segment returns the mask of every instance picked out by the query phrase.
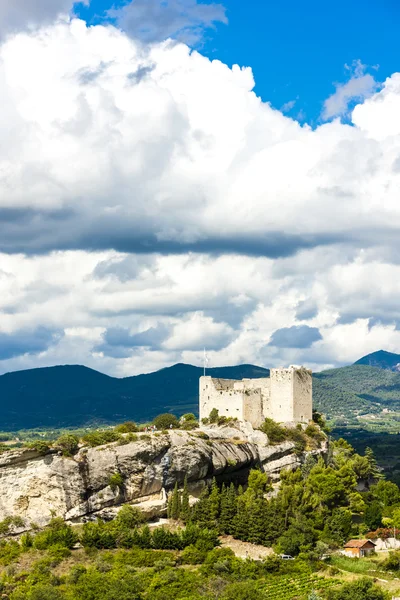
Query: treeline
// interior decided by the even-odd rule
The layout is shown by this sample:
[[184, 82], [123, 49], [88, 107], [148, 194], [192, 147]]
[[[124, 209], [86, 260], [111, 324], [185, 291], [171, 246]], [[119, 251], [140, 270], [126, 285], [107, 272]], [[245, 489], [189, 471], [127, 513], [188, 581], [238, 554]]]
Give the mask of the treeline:
[[[0, 546], [0, 564], [8, 565], [0, 577], [0, 597], [9, 600], [287, 600], [295, 598], [301, 600], [344, 600], [350, 597], [354, 600], [388, 600], [388, 596], [369, 580], [363, 580], [340, 587], [340, 581], [329, 576], [330, 566], [313, 561], [282, 561], [275, 554], [259, 561], [245, 560], [236, 557], [231, 549], [219, 547], [217, 532], [191, 524], [173, 531], [163, 528], [150, 529], [141, 523], [140, 513], [132, 507], [124, 506], [113, 522], [86, 523], [82, 528], [73, 528], [59, 519], [54, 519], [46, 529], [33, 534], [25, 534], [20, 541], [1, 541]], [[72, 550], [80, 544], [84, 545], [84, 550]], [[78, 553], [70, 560], [72, 551]]]
[[[176, 486], [169, 500], [169, 516], [173, 519], [179, 519], [185, 523], [194, 523], [203, 528], [214, 529], [221, 533], [231, 535], [240, 540], [273, 547], [279, 552], [312, 560], [320, 558], [329, 548], [339, 548], [351, 537], [365, 534], [369, 531], [398, 518], [400, 528], [400, 491], [394, 483], [383, 480], [371, 450], [367, 449], [365, 456], [359, 456], [345, 440], [333, 442], [326, 464], [322, 458], [316, 459], [309, 455], [301, 469], [281, 473], [281, 484], [278, 492], [274, 491], [265, 473], [255, 470], [250, 472], [246, 489], [240, 487], [236, 489], [234, 485], [219, 487], [214, 479], [210, 488], [204, 490], [198, 502], [190, 507], [186, 481], [182, 492]], [[361, 479], [370, 486], [367, 492], [357, 492], [357, 484]]]

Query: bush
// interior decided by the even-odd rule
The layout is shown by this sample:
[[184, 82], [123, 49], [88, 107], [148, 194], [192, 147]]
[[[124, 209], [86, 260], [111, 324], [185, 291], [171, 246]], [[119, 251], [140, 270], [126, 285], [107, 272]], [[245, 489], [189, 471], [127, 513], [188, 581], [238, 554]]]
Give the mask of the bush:
[[121, 474], [117, 472], [113, 474], [109, 477], [108, 484], [114, 492], [118, 487], [118, 489], [122, 488], [124, 482], [123, 478]]
[[144, 517], [139, 509], [133, 506], [129, 505], [124, 505], [120, 510], [117, 515], [115, 521], [116, 525], [121, 528], [133, 529], [137, 526], [144, 521]]
[[305, 434], [309, 437], [313, 439], [318, 443], [320, 443], [326, 439], [326, 436], [323, 434], [318, 426], [314, 424], [309, 424], [305, 430]]
[[72, 434], [62, 434], [55, 444], [57, 448], [61, 450], [64, 456], [73, 456], [78, 451], [79, 447], [79, 441], [78, 437]]
[[270, 444], [276, 444], [285, 441], [287, 438], [287, 431], [277, 423], [273, 420], [267, 417], [264, 422], [260, 427], [261, 431], [265, 433], [268, 437]]
[[50, 450], [49, 443], [45, 441], [41, 440], [36, 440], [27, 444], [27, 447], [36, 450], [39, 454], [43, 455], [46, 455]]
[[78, 537], [71, 527], [64, 522], [61, 518], [54, 518], [46, 529], [36, 535], [33, 541], [33, 545], [36, 549], [45, 550], [53, 546], [57, 545], [71, 549], [78, 541]]
[[154, 418], [153, 423], [157, 429], [161, 430], [170, 429], [172, 424], [172, 428], [179, 428], [179, 422], [176, 416], [170, 413], [164, 413]]
[[121, 437], [119, 433], [113, 430], [109, 430], [103, 431], [98, 430], [91, 432], [87, 433], [82, 439], [83, 443], [91, 447], [95, 447], [109, 443], [118, 441]]
[[118, 425], [114, 428], [117, 433], [134, 433], [138, 431], [138, 427], [137, 427], [136, 423], [135, 423], [131, 421], [128, 421]]
[[209, 416], [209, 422], [212, 423], [217, 423], [219, 416], [219, 411], [215, 408], [214, 408], [210, 411]]
[[183, 564], [189, 564], [193, 565], [200, 564], [204, 562], [206, 556], [206, 552], [199, 550], [195, 545], [191, 545], [186, 547], [183, 551], [181, 555], [181, 559]]

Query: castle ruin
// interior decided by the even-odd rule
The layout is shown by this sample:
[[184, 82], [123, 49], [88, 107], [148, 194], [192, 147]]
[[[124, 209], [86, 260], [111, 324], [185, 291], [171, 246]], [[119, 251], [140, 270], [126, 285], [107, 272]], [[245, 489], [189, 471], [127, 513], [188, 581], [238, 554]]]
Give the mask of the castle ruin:
[[304, 367], [298, 368], [292, 366], [288, 368], [279, 368], [271, 369], [269, 378], [234, 380], [221, 379], [204, 376], [200, 378], [199, 409], [200, 419], [208, 418], [212, 409], [218, 409], [219, 415], [250, 422], [253, 427], [260, 427], [266, 417], [281, 423], [306, 423], [312, 419], [312, 372]]

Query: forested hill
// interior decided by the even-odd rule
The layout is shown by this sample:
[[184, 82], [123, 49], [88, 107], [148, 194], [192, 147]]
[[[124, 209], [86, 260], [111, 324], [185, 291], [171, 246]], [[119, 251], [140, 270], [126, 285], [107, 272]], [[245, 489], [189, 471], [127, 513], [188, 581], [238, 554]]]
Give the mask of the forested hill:
[[400, 355], [398, 354], [388, 352], [383, 350], [379, 350], [379, 351], [369, 354], [356, 361], [355, 365], [365, 365], [393, 371], [400, 371]]
[[[82, 366], [61, 366], [8, 373], [0, 377], [0, 429], [5, 430], [14, 430], [23, 428], [80, 426], [93, 422], [116, 422], [132, 419], [139, 421], [150, 420], [159, 413], [171, 411], [179, 415], [188, 412], [198, 413], [198, 398], [199, 378], [203, 373], [203, 368], [182, 364], [178, 364], [153, 373], [120, 379], [107, 376], [96, 371]], [[251, 365], [207, 369], [207, 374], [217, 377], [234, 379], [268, 377], [270, 370]]]
[[400, 410], [400, 373], [369, 366], [356, 364], [356, 365], [320, 372], [313, 375], [313, 392], [314, 404], [316, 408], [331, 418], [350, 417], [357, 414], [376, 413], [385, 408], [396, 410]]
[[[0, 429], [7, 430], [41, 427], [77, 427], [91, 423], [111, 423], [132, 419], [144, 422], [163, 412], [173, 412], [180, 415], [186, 412], [198, 413], [198, 381], [203, 372], [202, 368], [183, 364], [178, 364], [153, 373], [120, 379], [111, 377], [82, 366], [62, 366], [15, 372], [0, 376]], [[381, 352], [362, 358], [354, 365], [317, 373], [313, 375], [314, 406], [330, 418], [353, 417], [358, 414], [377, 413], [384, 408], [400, 410], [400, 372], [391, 370], [387, 367], [367, 366], [366, 360], [381, 361], [382, 365], [395, 364], [395, 358], [400, 356]], [[210, 376], [232, 379], [267, 377], [270, 370], [252, 365], [207, 369]]]

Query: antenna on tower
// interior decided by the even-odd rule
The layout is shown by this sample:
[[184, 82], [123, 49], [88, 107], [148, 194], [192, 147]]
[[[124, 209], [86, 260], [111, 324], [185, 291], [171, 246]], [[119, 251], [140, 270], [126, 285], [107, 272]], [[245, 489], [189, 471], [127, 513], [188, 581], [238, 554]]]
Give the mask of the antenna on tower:
[[204, 377], [206, 374], [206, 368], [208, 365], [209, 359], [206, 353], [206, 349], [204, 347]]

